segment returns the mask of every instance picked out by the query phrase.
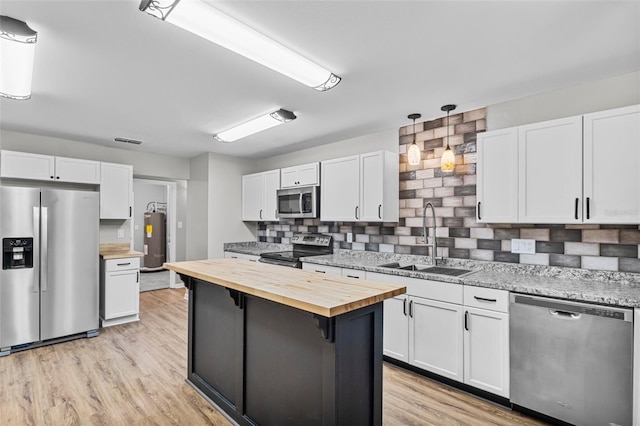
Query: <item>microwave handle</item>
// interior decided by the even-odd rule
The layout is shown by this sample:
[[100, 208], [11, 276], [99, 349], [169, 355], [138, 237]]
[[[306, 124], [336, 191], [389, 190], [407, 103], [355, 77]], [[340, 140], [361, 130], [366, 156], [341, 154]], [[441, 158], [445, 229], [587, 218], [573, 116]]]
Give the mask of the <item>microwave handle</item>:
[[299, 211], [302, 215], [303, 211], [303, 204], [302, 200], [303, 198], [303, 194], [300, 194], [299, 199]]

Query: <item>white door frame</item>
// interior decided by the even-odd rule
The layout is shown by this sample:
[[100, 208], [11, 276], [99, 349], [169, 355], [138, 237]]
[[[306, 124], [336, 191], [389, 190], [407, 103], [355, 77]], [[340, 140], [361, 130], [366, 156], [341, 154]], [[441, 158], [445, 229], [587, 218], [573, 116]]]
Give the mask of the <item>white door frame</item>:
[[[177, 195], [176, 197], [177, 187], [176, 182], [141, 178], [134, 178], [134, 182], [138, 181], [140, 183], [162, 185], [166, 187], [167, 191], [167, 247], [167, 262], [174, 262], [176, 258], [176, 236], [177, 228], [176, 211]], [[170, 271], [169, 278], [169, 288], [179, 288], [184, 287], [184, 283], [176, 284], [176, 275], [175, 271]], [[133, 233], [134, 219], [131, 222], [131, 235], [135, 235]]]

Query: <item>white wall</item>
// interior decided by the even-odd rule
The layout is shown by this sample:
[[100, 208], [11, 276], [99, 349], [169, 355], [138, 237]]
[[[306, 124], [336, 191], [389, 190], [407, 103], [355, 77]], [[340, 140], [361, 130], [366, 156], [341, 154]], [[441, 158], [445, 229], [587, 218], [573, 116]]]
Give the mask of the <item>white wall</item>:
[[382, 150], [386, 150], [398, 153], [398, 145], [399, 129], [395, 128], [379, 132], [315, 147], [289, 153], [264, 159], [258, 161], [256, 172], [291, 166], [330, 159], [357, 154]]
[[242, 207], [242, 190], [241, 179], [242, 175], [250, 173], [255, 168], [255, 161], [211, 153], [209, 157], [209, 189], [208, 193], [209, 217], [208, 248], [208, 258], [223, 258], [223, 244], [227, 242], [256, 241], [257, 237], [257, 231], [255, 222], [245, 222], [241, 221]]
[[637, 104], [640, 104], [640, 71], [610, 78], [534, 95], [524, 98], [487, 106], [487, 130], [493, 130], [554, 119], [578, 115]]
[[205, 153], [190, 160], [190, 173], [191, 177], [188, 183], [187, 190], [187, 210], [186, 215], [187, 219], [186, 238], [187, 242], [186, 253], [186, 260], [198, 260], [207, 258], [208, 213], [208, 182], [209, 166], [208, 159], [209, 155]]

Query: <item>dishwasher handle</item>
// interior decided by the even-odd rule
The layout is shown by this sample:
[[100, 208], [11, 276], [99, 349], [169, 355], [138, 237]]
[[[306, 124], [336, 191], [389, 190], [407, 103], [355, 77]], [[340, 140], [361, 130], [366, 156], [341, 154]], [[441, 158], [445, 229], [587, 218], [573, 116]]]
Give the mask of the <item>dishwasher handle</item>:
[[[568, 314], [595, 316], [628, 322], [633, 322], [633, 309], [610, 306], [606, 306], [596, 305], [579, 302], [572, 302], [543, 297], [514, 294], [512, 293], [510, 297], [511, 304], [529, 305], [533, 307], [545, 308], [551, 313], [556, 312], [558, 317], [569, 318]], [[573, 317], [575, 320], [579, 317]]]
[[571, 319], [576, 320], [580, 319], [582, 315], [578, 313], [571, 312], [558, 310], [550, 309], [548, 310], [549, 314], [555, 317], [563, 319]]

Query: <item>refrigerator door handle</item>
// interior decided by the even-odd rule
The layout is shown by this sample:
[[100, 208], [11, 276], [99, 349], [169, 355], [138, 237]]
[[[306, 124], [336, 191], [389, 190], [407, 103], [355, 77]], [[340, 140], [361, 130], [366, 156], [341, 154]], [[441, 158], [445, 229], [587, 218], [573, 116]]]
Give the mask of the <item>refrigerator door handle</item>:
[[40, 273], [41, 291], [43, 292], [47, 291], [48, 253], [48, 207], [41, 207], [41, 227], [40, 231], [41, 251], [40, 257], [41, 257]]
[[40, 246], [39, 232], [40, 226], [40, 207], [34, 205], [33, 210], [33, 228], [35, 237], [34, 240], [34, 258], [33, 265], [34, 269], [33, 280], [33, 288], [32, 292], [37, 294], [40, 290], [40, 264], [39, 260]]

